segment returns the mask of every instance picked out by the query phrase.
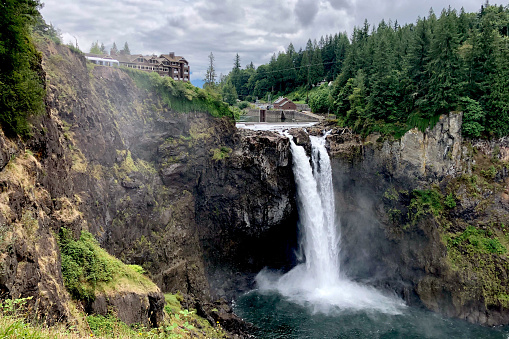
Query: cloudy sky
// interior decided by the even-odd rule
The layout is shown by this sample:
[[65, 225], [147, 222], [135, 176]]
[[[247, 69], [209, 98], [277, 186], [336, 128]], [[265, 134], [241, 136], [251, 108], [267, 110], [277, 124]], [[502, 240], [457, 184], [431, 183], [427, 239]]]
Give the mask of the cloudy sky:
[[297, 50], [305, 45], [308, 38], [317, 39], [328, 34], [346, 32], [350, 35], [354, 26], [361, 26], [366, 18], [372, 24], [377, 23], [382, 19], [396, 20], [401, 24], [415, 21], [418, 16], [426, 16], [431, 6], [438, 15], [443, 7], [450, 6], [459, 10], [463, 6], [468, 13], [478, 11], [484, 0], [417, 1], [412, 0], [195, 0], [43, 0], [44, 6], [42, 13], [46, 21], [51, 23], [61, 30], [66, 43], [76, 38], [81, 49], [87, 53], [93, 41], [103, 42], [108, 49], [114, 41], [120, 49], [127, 40], [131, 53], [154, 54], [174, 52], [185, 57], [190, 63], [192, 80], [203, 79], [211, 51], [214, 55], [217, 74], [226, 74], [231, 70], [235, 54], [239, 53], [243, 67], [252, 61], [256, 66], [268, 62], [272, 54], [284, 50], [291, 41]]

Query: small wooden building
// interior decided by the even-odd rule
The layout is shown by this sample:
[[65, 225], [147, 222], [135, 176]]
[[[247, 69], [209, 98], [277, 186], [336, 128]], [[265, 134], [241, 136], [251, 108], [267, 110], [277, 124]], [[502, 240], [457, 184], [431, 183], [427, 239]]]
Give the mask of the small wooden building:
[[283, 97], [279, 97], [273, 104], [273, 108], [277, 110], [277, 109], [284, 110], [296, 110], [297, 108], [296, 104], [287, 98]]

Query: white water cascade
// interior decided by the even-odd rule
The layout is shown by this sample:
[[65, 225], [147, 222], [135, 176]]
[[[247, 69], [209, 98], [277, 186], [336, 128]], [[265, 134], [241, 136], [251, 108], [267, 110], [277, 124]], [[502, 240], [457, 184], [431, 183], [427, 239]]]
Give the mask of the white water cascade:
[[301, 233], [300, 245], [305, 257], [305, 262], [298, 265], [284, 275], [273, 273], [267, 270], [263, 270], [257, 275], [256, 279], [259, 289], [268, 291], [275, 290], [290, 300], [298, 303], [312, 306], [313, 310], [327, 313], [331, 311], [358, 310], [376, 310], [384, 313], [399, 314], [404, 306], [404, 302], [394, 296], [385, 295], [372, 287], [351, 281], [340, 272], [340, 224], [336, 217], [331, 165], [329, 157], [325, 147], [325, 136], [319, 137], [310, 136], [312, 148], [311, 163], [303, 147], [297, 146], [289, 135], [293, 160], [293, 169], [296, 182], [299, 214], [299, 225]]

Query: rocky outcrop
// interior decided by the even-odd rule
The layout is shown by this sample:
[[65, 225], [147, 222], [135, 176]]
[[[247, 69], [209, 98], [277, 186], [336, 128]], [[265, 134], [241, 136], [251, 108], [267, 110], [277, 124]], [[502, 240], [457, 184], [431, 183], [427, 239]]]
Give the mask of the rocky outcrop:
[[203, 246], [211, 285], [216, 294], [229, 298], [252, 287], [252, 276], [266, 266], [282, 268], [291, 266], [292, 250], [296, 244], [296, 209], [294, 197], [295, 191], [288, 139], [274, 132], [258, 132], [247, 130], [238, 130], [236, 143], [223, 159], [213, 159], [201, 174], [196, 196], [197, 202], [197, 221], [200, 226], [198, 230]]
[[464, 142], [461, 136], [461, 114], [453, 113], [443, 116], [434, 128], [421, 132], [415, 129], [408, 132], [399, 140], [384, 140], [378, 136], [370, 136], [365, 141], [345, 130], [334, 130], [328, 139], [333, 161], [334, 181], [337, 205], [342, 225], [343, 250], [342, 267], [350, 277], [396, 291], [411, 304], [421, 305], [443, 314], [490, 326], [509, 323], [509, 312], [505, 297], [509, 290], [505, 241], [505, 227], [509, 205], [504, 204], [507, 172], [503, 160], [505, 150], [504, 142], [494, 143], [476, 142], [472, 144]]
[[86, 307], [87, 312], [91, 314], [97, 314], [106, 316], [113, 310], [118, 318], [127, 324], [141, 324], [148, 326], [156, 327], [163, 323], [164, 314], [163, 310], [165, 302], [164, 297], [161, 292], [150, 292], [146, 293], [134, 292], [117, 292], [111, 295], [101, 294], [96, 296], [95, 300]]

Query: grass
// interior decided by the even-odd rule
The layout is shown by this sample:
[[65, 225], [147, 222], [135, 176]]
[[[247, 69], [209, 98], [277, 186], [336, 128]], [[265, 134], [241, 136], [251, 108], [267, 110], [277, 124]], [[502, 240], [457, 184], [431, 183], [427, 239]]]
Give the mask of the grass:
[[79, 239], [75, 240], [70, 230], [62, 228], [59, 237], [59, 243], [61, 251], [62, 261], [62, 272], [65, 285], [74, 299], [93, 301], [97, 293], [102, 293], [107, 294], [114, 291], [118, 292], [122, 291], [143, 292], [158, 291], [157, 286], [148, 278], [139, 272], [139, 269], [124, 264], [119, 260], [110, 255], [103, 249], [99, 245], [91, 233], [83, 231]]
[[176, 334], [175, 338], [228, 338], [227, 334], [219, 324], [212, 325], [205, 319], [197, 315], [195, 309], [188, 310], [181, 307], [182, 295], [178, 294], [165, 294], [165, 299], [166, 303], [165, 308], [165, 312], [168, 316], [167, 324], [163, 330], [167, 331], [171, 330], [173, 334]]
[[147, 338], [151, 339], [162, 338], [203, 338], [228, 338], [227, 334], [218, 323], [213, 327], [207, 320], [196, 315], [196, 310], [188, 310], [183, 308], [180, 303], [183, 297], [179, 294], [166, 294], [165, 319], [164, 324], [157, 328], [150, 329], [136, 324], [129, 326], [118, 319], [112, 311], [106, 316], [77, 314], [86, 321], [87, 326], [82, 328], [60, 324], [52, 327], [48, 327], [40, 323], [30, 323], [27, 315], [29, 310], [26, 306], [27, 298], [12, 300], [6, 300], [0, 303], [0, 338], [26, 338], [30, 339], [63, 338], [82, 338], [86, 337], [105, 338]]

